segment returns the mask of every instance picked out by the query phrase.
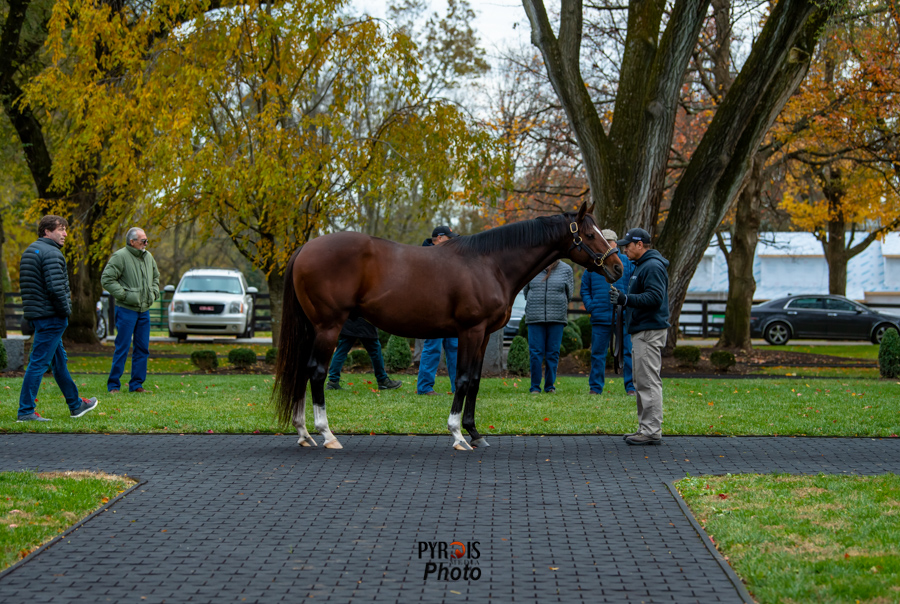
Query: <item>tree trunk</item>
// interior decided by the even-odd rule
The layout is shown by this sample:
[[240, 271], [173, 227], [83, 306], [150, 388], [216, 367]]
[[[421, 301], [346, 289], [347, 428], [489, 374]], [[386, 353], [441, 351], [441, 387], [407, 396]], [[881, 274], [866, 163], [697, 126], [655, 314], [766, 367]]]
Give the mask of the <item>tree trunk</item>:
[[273, 345], [276, 349], [279, 346], [281, 322], [284, 294], [284, 277], [283, 273], [273, 270], [267, 278], [267, 281], [270, 297], [271, 324]]
[[736, 213], [731, 235], [731, 250], [726, 255], [729, 285], [724, 322], [721, 334], [716, 347], [737, 349], [748, 351], [752, 349], [750, 334], [750, 311], [756, 286], [753, 274], [753, 263], [760, 224], [760, 195], [764, 183], [762, 169], [766, 159], [757, 154], [752, 170], [736, 203]]
[[6, 295], [9, 280], [7, 267], [4, 260], [5, 232], [3, 221], [4, 215], [0, 214], [0, 337], [5, 338], [7, 337], [6, 317], [5, 313]]

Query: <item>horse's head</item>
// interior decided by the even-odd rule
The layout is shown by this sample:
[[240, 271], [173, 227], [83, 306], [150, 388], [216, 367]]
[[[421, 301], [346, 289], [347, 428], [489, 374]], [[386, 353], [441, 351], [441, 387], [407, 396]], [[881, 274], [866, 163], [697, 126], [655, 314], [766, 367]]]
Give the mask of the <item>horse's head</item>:
[[572, 244], [568, 253], [569, 258], [593, 272], [598, 272], [602, 269], [604, 276], [609, 283], [613, 283], [622, 277], [624, 269], [621, 261], [615, 252], [616, 248], [605, 239], [595, 221], [592, 214], [593, 204], [589, 209], [585, 201], [579, 210], [573, 221], [569, 225], [569, 230], [573, 238]]

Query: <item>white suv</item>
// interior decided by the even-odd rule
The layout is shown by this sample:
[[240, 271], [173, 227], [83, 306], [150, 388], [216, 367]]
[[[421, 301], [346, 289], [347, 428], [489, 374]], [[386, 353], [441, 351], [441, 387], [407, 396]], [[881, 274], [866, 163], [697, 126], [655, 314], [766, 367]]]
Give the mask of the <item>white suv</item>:
[[182, 277], [176, 290], [167, 285], [166, 291], [174, 291], [174, 297], [168, 308], [168, 324], [169, 336], [184, 341], [188, 334], [221, 335], [233, 335], [237, 337], [253, 337], [254, 327], [252, 323], [254, 295], [258, 292], [257, 288], [249, 287], [242, 273], [238, 270], [205, 268], [188, 270]]

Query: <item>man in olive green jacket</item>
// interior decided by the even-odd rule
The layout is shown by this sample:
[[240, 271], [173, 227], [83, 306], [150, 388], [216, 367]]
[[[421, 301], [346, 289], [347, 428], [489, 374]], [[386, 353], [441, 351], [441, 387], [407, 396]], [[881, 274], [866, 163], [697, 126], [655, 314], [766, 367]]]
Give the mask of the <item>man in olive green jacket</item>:
[[132, 367], [129, 392], [145, 393], [143, 385], [146, 378], [149, 349], [150, 323], [149, 308], [159, 297], [159, 272], [153, 256], [146, 251], [148, 240], [144, 231], [133, 226], [126, 234], [126, 246], [114, 252], [103, 271], [101, 279], [102, 286], [108, 291], [115, 301], [116, 309], [115, 317], [117, 333], [113, 360], [108, 382], [108, 390], [112, 393], [120, 392], [120, 382], [129, 348], [133, 341]]

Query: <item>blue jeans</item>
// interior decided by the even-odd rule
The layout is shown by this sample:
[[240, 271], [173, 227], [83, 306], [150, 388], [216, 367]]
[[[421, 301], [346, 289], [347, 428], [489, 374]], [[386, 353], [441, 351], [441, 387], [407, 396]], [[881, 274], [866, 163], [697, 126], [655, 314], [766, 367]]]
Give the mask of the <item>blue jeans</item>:
[[448, 374], [450, 379], [451, 391], [455, 393], [455, 386], [458, 344], [458, 338], [424, 339], [420, 362], [417, 383], [417, 394], [424, 394], [430, 392], [434, 389], [435, 379], [441, 356], [441, 348], [443, 347], [445, 354]]
[[[606, 358], [614, 325], [606, 325], [592, 324], [591, 351], [591, 367], [589, 379], [589, 387], [592, 392], [602, 393], [605, 383], [605, 376]], [[624, 384], [626, 392], [634, 392], [632, 361], [632, 344], [630, 334], [625, 333], [623, 338], [624, 348], [623, 352], [624, 364], [623, 372], [624, 376]]]
[[345, 361], [354, 343], [357, 338], [362, 343], [368, 354], [372, 363], [375, 377], [379, 384], [387, 381], [389, 377], [384, 368], [383, 356], [380, 342], [378, 338], [361, 338], [340, 336], [337, 343], [336, 349], [330, 364], [328, 374], [328, 380], [334, 382], [339, 382], [342, 368]]
[[528, 337], [530, 356], [531, 392], [541, 392], [542, 366], [545, 367], [544, 382], [544, 391], [554, 390], [556, 376], [560, 355], [560, 351], [565, 323], [545, 323], [528, 323]]
[[70, 410], [77, 409], [81, 404], [77, 387], [67, 370], [67, 356], [62, 341], [62, 336], [68, 324], [68, 318], [51, 317], [39, 319], [33, 319], [34, 333], [31, 351], [20, 394], [18, 416], [29, 415], [35, 411], [35, 398], [38, 393], [44, 373], [50, 368], [56, 382], [65, 398]]
[[117, 331], [114, 354], [108, 382], [108, 390], [120, 390], [120, 378], [124, 370], [126, 360], [130, 347], [133, 341], [133, 348], [131, 372], [131, 379], [129, 383], [129, 390], [133, 391], [142, 386], [146, 379], [147, 371], [147, 362], [149, 354], [150, 318], [149, 311], [139, 312], [116, 306], [116, 327]]

